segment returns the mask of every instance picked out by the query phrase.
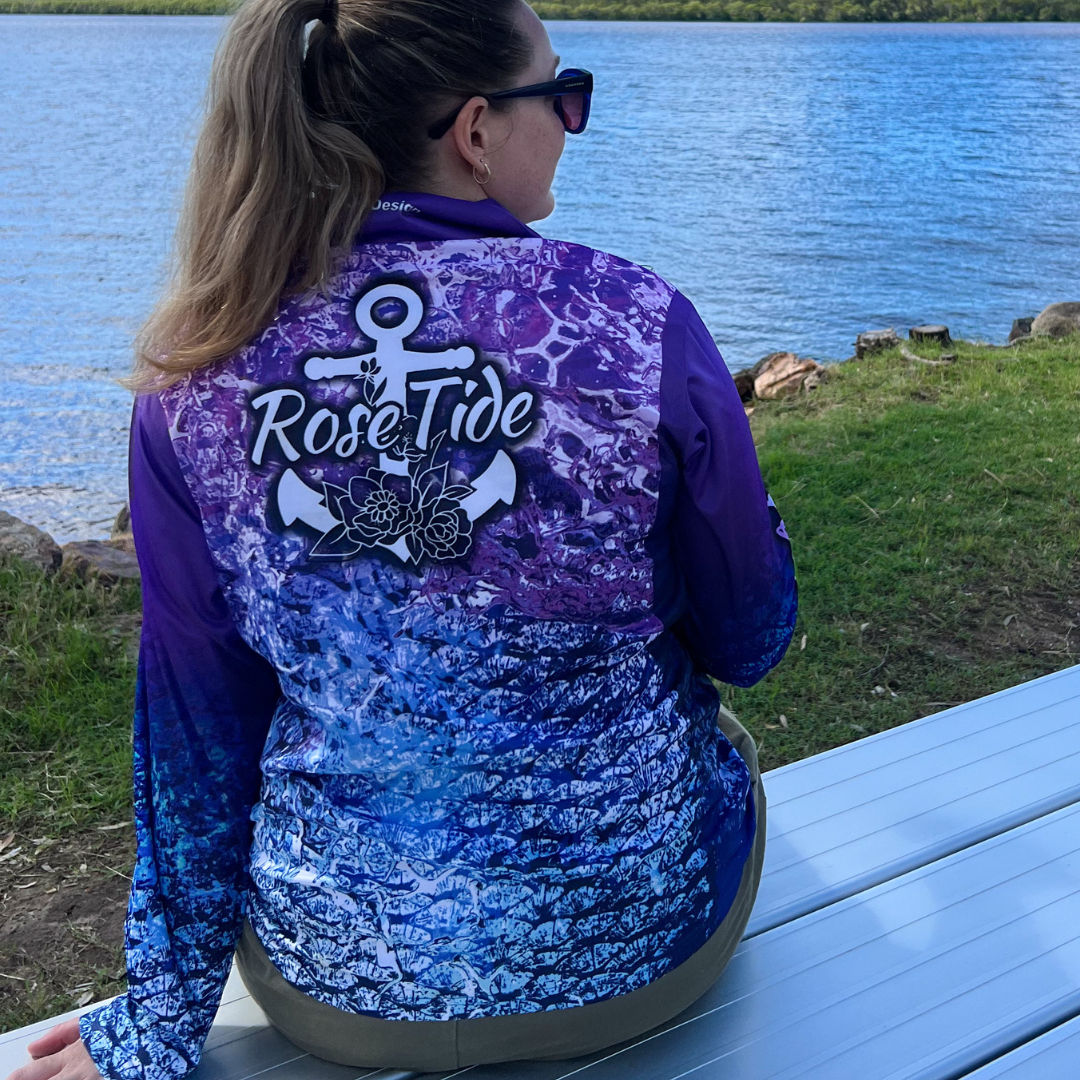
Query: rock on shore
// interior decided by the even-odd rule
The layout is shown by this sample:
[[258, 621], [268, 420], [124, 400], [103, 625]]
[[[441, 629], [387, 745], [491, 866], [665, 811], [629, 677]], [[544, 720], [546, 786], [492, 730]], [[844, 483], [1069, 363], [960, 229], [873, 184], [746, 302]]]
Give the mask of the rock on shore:
[[1080, 302], [1066, 302], [1052, 304], [1045, 308], [1032, 322], [1030, 332], [1034, 336], [1048, 336], [1054, 338], [1061, 338], [1080, 332]]
[[808, 358], [801, 358], [793, 352], [775, 352], [767, 356], [750, 368], [736, 373], [733, 378], [741, 399], [746, 405], [756, 398], [766, 400], [780, 398], [799, 391], [812, 389], [824, 380], [826, 368], [815, 360]]
[[5, 512], [0, 511], [0, 553], [16, 557], [32, 565], [47, 574], [52, 574], [61, 568], [63, 556], [60, 548], [49, 534]]
[[84, 581], [95, 580], [104, 585], [113, 585], [122, 580], [141, 580], [130, 527], [130, 517], [125, 506], [118, 516], [110, 539], [73, 542], [59, 546], [48, 533], [7, 513], [0, 511], [0, 555], [13, 556], [50, 575], [61, 572]]
[[63, 556], [62, 571], [84, 581], [96, 579], [102, 584], [111, 585], [123, 580], [140, 580], [139, 565], [134, 553], [123, 549], [123, 541], [102, 541], [92, 540], [67, 543], [61, 548]]

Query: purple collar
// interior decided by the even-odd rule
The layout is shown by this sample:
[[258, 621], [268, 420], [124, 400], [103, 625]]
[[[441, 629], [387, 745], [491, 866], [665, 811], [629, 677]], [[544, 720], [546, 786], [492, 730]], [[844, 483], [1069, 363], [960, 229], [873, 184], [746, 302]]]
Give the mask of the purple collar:
[[374, 243], [483, 238], [488, 237], [535, 237], [539, 235], [516, 218], [498, 202], [490, 198], [476, 202], [423, 193], [386, 192], [361, 227], [360, 243]]

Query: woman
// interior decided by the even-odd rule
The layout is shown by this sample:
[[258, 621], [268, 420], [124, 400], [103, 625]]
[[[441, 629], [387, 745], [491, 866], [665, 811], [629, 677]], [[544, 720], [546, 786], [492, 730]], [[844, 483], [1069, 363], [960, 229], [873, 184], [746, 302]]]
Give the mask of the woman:
[[145, 614], [135, 726], [137, 861], [127, 924], [128, 993], [39, 1040], [18, 1080], [182, 1077], [196, 1065], [235, 952], [248, 989], [283, 1033], [310, 1052], [346, 1064], [438, 1070], [511, 1059], [574, 1057], [638, 1035], [683, 1010], [715, 980], [742, 934], [758, 884], [764, 840], [764, 803], [752, 740], [720, 706], [711, 677], [747, 686], [782, 657], [795, 621], [795, 587], [787, 535], [763, 488], [747, 423], [723, 361], [691, 304], [652, 272], [597, 251], [541, 238], [523, 223], [546, 217], [563, 138], [586, 124], [592, 77], [558, 71], [543, 25], [519, 0], [251, 0], [237, 12], [215, 66], [209, 116], [196, 153], [177, 283], [140, 340], [130, 464], [132, 518], [143, 572]]

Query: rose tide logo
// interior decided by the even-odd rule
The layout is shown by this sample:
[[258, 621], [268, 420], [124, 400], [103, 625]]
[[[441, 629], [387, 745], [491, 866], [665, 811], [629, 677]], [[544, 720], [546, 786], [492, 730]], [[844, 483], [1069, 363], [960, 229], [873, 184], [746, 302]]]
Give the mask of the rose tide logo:
[[250, 400], [260, 419], [250, 454], [252, 464], [259, 467], [272, 452], [295, 464], [303, 459], [356, 460], [367, 464], [343, 486], [323, 481], [320, 489], [310, 486], [290, 466], [282, 472], [274, 490], [277, 510], [286, 528], [300, 523], [320, 534], [309, 554], [314, 558], [349, 559], [370, 548], [384, 548], [405, 564], [458, 559], [472, 547], [474, 522], [499, 504], [511, 505], [518, 489], [515, 463], [501, 446], [475, 477], [451, 476], [449, 450], [455, 446], [475, 448], [520, 441], [532, 431], [535, 393], [506, 387], [501, 371], [468, 344], [434, 351], [412, 350], [404, 343], [424, 322], [423, 298], [409, 286], [395, 283], [372, 287], [358, 298], [355, 310], [358, 327], [376, 346], [369, 352], [307, 357], [302, 372], [311, 381], [349, 379], [348, 405], [340, 411], [309, 401], [307, 394], [291, 385], [269, 389]]

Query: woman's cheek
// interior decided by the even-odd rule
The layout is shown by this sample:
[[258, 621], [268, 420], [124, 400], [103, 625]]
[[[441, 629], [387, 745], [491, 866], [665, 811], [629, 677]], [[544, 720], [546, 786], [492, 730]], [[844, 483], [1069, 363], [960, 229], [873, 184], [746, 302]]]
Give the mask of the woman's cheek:
[[556, 125], [554, 129], [549, 125], [547, 129], [543, 134], [545, 151], [544, 156], [544, 175], [548, 187], [554, 179], [555, 172], [565, 146], [566, 135], [561, 122], [556, 115]]

